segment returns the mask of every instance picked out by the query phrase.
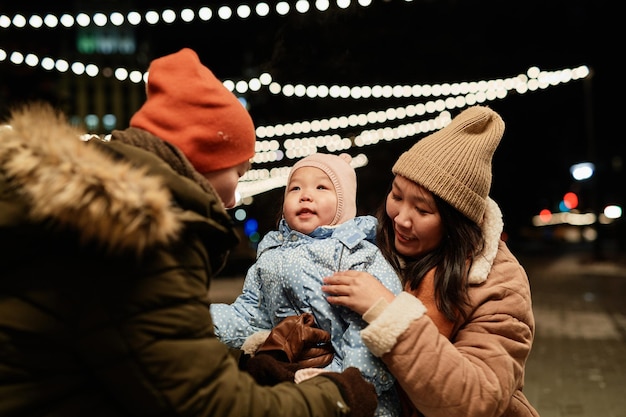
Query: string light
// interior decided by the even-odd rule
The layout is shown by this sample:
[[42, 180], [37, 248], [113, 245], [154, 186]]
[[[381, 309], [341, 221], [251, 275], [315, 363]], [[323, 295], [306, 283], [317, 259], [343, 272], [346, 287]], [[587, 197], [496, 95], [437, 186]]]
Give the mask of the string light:
[[[471, 82], [459, 82], [436, 84], [351, 86], [343, 85], [326, 85], [282, 84], [267, 73], [245, 80], [223, 80], [224, 86], [232, 92], [252, 94], [264, 91], [289, 98], [357, 100], [370, 99], [427, 98], [426, 102], [359, 114], [257, 127], [256, 155], [253, 159], [254, 164], [273, 163], [287, 159], [297, 159], [326, 148], [330, 152], [346, 151], [354, 147], [363, 147], [413, 136], [442, 128], [451, 121], [450, 110], [504, 98], [511, 92], [523, 94], [589, 77], [589, 67], [583, 66], [552, 71], [531, 67], [526, 72], [513, 77]], [[233, 9], [229, 6], [221, 6], [215, 9], [205, 6], [198, 9], [184, 8], [178, 13], [174, 9], [150, 10], [142, 14], [137, 11], [130, 11], [125, 15], [118, 11], [108, 14], [97, 12], [90, 15], [81, 11], [74, 16], [66, 13], [59, 16], [53, 14], [25, 16], [19, 13], [11, 17], [0, 13], [0, 29], [56, 27], [60, 24], [65, 28], [109, 25], [170, 24], [179, 19], [188, 24], [198, 19], [207, 22], [214, 18], [225, 20], [237, 18], [265, 17], [274, 12], [281, 17], [293, 12], [303, 14], [313, 11], [328, 11], [331, 2], [324, 0], [308, 1], [298, 0], [293, 8], [285, 1], [277, 2], [273, 9], [265, 2], [261, 1], [252, 6], [242, 4]], [[41, 66], [44, 70], [64, 73], [70, 70], [77, 76], [113, 76], [120, 82], [142, 83], [147, 80], [147, 72], [122, 68], [101, 68], [91, 63], [74, 62], [17, 51], [6, 51], [0, 48], [0, 63], [9, 60], [13, 65]], [[239, 183], [238, 194], [245, 198], [285, 185], [290, 165], [277, 168], [249, 170]], [[389, 126], [390, 122], [416, 118], [434, 113], [438, 114], [430, 119], [399, 123], [395, 127]], [[357, 168], [367, 165], [367, 156], [361, 154], [353, 158], [353, 166]], [[334, 133], [351, 128], [362, 128], [361, 133], [347, 137]], [[337, 0], [337, 8], [346, 9], [351, 1]], [[365, 8], [371, 5], [371, 0], [359, 0], [358, 5]], [[373, 125], [385, 125], [379, 129]]]
[[[333, 92], [329, 97], [348, 99], [399, 97], [441, 97], [436, 99], [400, 107], [390, 107], [383, 110], [351, 115], [257, 127], [256, 134], [259, 139], [256, 144], [256, 153], [252, 162], [258, 164], [276, 162], [286, 159], [297, 159], [324, 148], [331, 152], [346, 150], [354, 146], [361, 147], [377, 144], [382, 140], [394, 140], [412, 136], [442, 127], [441, 118], [449, 115], [448, 110], [459, 109], [471, 105], [504, 98], [512, 91], [522, 94], [586, 78], [590, 74], [589, 67], [583, 66], [552, 71], [546, 71], [533, 66], [524, 73], [513, 77], [473, 82], [458, 82], [428, 85], [364, 86], [360, 86], [357, 94], [355, 87], [343, 86], [332, 86], [326, 90]], [[62, 59], [54, 60], [48, 57], [40, 58], [35, 55], [18, 52], [8, 53], [0, 48], [0, 62], [9, 59], [13, 64], [35, 66], [39, 63], [44, 69], [65, 72], [71, 68], [76, 75], [86, 74], [93, 77], [103, 72], [94, 64], [70, 63]], [[274, 94], [287, 91], [292, 87], [281, 86], [268, 72], [247, 80], [224, 80], [224, 86], [231, 91], [257, 93], [263, 88], [273, 87]], [[381, 129], [365, 129], [353, 138], [343, 137], [336, 133], [302, 137], [298, 136], [358, 127], [363, 128], [377, 124], [387, 124], [392, 121], [416, 117], [441, 112], [439, 117], [425, 121], [411, 122]], [[257, 184], [246, 184], [242, 195], [249, 196], [262, 192], [281, 183], [270, 176]], [[112, 73], [120, 81], [128, 80], [134, 83], [145, 82], [147, 74], [136, 70], [130, 71], [124, 68], [118, 68]], [[326, 94], [319, 94], [327, 89], [323, 86], [300, 85], [310, 98], [329, 98]], [[260, 181], [252, 178], [259, 176], [254, 169], [241, 179], [241, 183]], [[282, 149], [280, 144], [274, 137], [282, 137]], [[363, 97], [363, 90], [370, 92]], [[341, 94], [348, 90], [351, 94]]]
[[[51, 13], [43, 17], [34, 14], [27, 18], [19, 12], [12, 17], [5, 14], [0, 14], [0, 28], [7, 29], [13, 27], [21, 29], [27, 26], [38, 29], [44, 25], [50, 28], [56, 28], [60, 22], [63, 27], [70, 29], [76, 25], [84, 27], [94, 24], [101, 27], [109, 23], [119, 26], [125, 23], [136, 26], [144, 22], [151, 25], [156, 25], [160, 23], [171, 24], [180, 18], [184, 23], [191, 23], [197, 19], [205, 22], [210, 20], [213, 16], [225, 21], [235, 17], [243, 20], [254, 17], [264, 18], [273, 11], [279, 16], [285, 16], [292, 12], [304, 14], [316, 11], [327, 11], [331, 2], [318, 0], [314, 2], [302, 0], [298, 0], [293, 8], [285, 1], [278, 1], [273, 9], [267, 2], [261, 1], [252, 6], [245, 4], [238, 5], [234, 8], [227, 5], [219, 6], [214, 9], [207, 6], [202, 6], [196, 11], [190, 8], [182, 8], [178, 14], [173, 9], [155, 10], [149, 10], [142, 15], [139, 11], [129, 11], [126, 16], [119, 12], [114, 12], [108, 15], [101, 12], [96, 12], [92, 15], [80, 11], [76, 16], [65, 13], [59, 18]], [[350, 5], [351, 1], [337, 0], [336, 4], [338, 8], [345, 9]], [[361, 7], [369, 7], [373, 1], [367, 0], [360, 0], [357, 4]]]

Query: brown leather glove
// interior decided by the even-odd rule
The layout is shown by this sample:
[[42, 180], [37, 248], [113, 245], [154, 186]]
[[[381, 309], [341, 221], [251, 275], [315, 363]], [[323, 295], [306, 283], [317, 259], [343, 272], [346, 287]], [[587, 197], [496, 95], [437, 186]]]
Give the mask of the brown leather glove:
[[328, 378], [337, 384], [344, 400], [350, 409], [349, 417], [373, 417], [378, 404], [377, 394], [373, 385], [365, 380], [358, 369], [354, 367], [349, 367], [340, 373], [332, 372], [323, 372], [318, 376]]
[[292, 364], [276, 360], [273, 356], [265, 353], [261, 353], [248, 358], [245, 364], [247, 372], [255, 379], [258, 384], [263, 385], [268, 385], [272, 386], [278, 383], [287, 381], [294, 382], [295, 372], [301, 367], [297, 364]]
[[257, 350], [255, 354], [265, 353], [271, 355], [279, 361], [298, 364], [300, 368], [324, 367], [332, 361], [334, 354], [334, 350], [330, 341], [330, 334], [324, 330], [317, 327], [313, 315], [309, 313], [304, 313], [299, 315], [287, 317], [274, 327], [265, 341]]

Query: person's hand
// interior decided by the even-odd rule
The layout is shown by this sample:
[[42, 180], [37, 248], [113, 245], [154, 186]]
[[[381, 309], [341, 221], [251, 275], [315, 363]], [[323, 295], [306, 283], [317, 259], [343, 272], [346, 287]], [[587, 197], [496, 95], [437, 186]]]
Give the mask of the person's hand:
[[350, 367], [340, 373], [334, 372], [324, 372], [318, 376], [329, 378], [338, 386], [342, 396], [347, 405], [350, 409], [349, 417], [373, 417], [377, 407], [378, 399], [374, 386], [363, 378], [359, 370], [354, 367]]
[[366, 272], [351, 270], [336, 272], [331, 276], [324, 278], [324, 284], [321, 289], [326, 295], [327, 301], [332, 304], [344, 306], [349, 308], [359, 314], [362, 315], [382, 297], [391, 302], [396, 296], [384, 286], [380, 281], [370, 274]]
[[292, 364], [277, 360], [269, 354], [265, 353], [259, 353], [249, 358], [246, 362], [245, 366], [246, 370], [255, 380], [259, 385], [268, 385], [272, 386], [284, 381], [294, 382], [295, 372], [301, 367], [297, 364]]

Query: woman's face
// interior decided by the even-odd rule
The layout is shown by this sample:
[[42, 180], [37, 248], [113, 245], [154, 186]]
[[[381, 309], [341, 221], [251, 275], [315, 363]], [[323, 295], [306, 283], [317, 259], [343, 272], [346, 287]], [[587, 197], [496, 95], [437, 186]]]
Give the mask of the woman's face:
[[236, 201], [235, 192], [240, 178], [250, 169], [251, 164], [248, 160], [238, 165], [228, 168], [203, 174], [218, 194], [225, 208], [229, 209], [235, 207]]
[[439, 246], [443, 237], [443, 227], [441, 217], [431, 192], [414, 182], [397, 174], [393, 181], [391, 190], [386, 199], [386, 213], [392, 221], [394, 229], [394, 243], [396, 251], [405, 257], [419, 257], [433, 250]]

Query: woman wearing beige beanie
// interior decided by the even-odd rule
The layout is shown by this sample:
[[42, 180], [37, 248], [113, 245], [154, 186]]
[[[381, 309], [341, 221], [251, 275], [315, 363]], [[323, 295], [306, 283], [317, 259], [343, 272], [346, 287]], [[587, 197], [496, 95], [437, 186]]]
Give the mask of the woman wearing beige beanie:
[[395, 376], [402, 391], [405, 415], [433, 417], [502, 416], [517, 417], [538, 415], [523, 393], [525, 364], [531, 349], [535, 330], [530, 288], [526, 272], [500, 238], [503, 228], [502, 216], [498, 206], [489, 196], [491, 184], [491, 160], [504, 132], [504, 123], [499, 115], [488, 107], [474, 106], [462, 112], [446, 127], [419, 141], [399, 157], [392, 169], [395, 176], [385, 202], [379, 213], [378, 245], [403, 280], [404, 292], [395, 296], [365, 273], [353, 271], [340, 272], [326, 278], [324, 290], [330, 303], [350, 307], [370, 324], [360, 334], [372, 353], [381, 358]]

